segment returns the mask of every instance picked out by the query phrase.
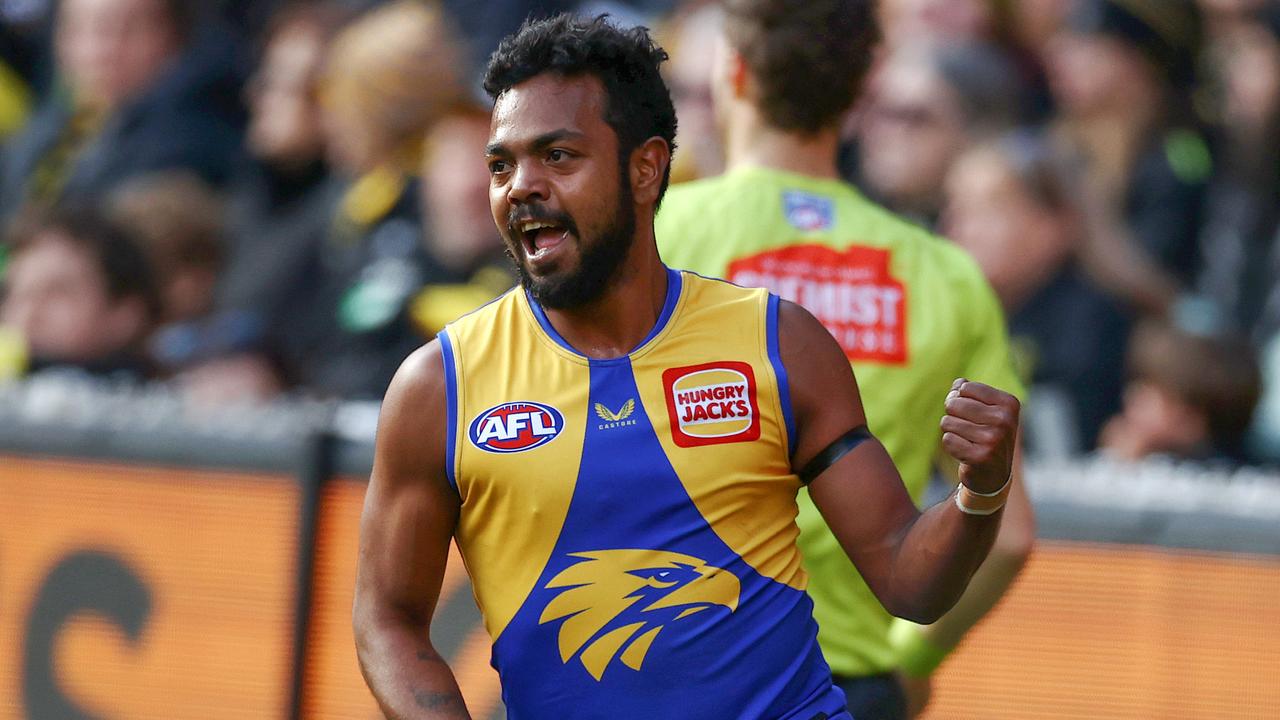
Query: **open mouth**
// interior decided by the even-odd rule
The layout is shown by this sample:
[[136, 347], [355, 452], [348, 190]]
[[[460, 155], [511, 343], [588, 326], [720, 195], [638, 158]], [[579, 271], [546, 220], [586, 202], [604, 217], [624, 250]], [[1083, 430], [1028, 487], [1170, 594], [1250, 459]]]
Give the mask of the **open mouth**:
[[518, 223], [516, 228], [521, 238], [526, 256], [530, 262], [538, 262], [546, 259], [568, 239], [569, 229], [552, 221], [530, 219]]

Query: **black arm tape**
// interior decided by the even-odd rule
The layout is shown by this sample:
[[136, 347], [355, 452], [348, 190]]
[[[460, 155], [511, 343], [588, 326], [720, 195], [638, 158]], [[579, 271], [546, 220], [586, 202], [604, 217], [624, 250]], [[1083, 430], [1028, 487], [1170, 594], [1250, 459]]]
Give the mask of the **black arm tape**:
[[810, 483], [847, 454], [864, 442], [875, 438], [865, 425], [860, 425], [848, 431], [833, 441], [806, 464], [799, 474], [800, 481], [806, 485]]

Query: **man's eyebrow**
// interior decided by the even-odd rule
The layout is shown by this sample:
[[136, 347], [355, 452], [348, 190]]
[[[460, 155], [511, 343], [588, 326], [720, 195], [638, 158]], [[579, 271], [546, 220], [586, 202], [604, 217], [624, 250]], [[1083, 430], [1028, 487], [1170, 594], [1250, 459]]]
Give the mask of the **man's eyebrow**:
[[[585, 134], [580, 132], [567, 129], [559, 129], [536, 136], [527, 143], [530, 149], [536, 152], [562, 141], [567, 140], [576, 140], [585, 138]], [[492, 156], [511, 155], [510, 151], [506, 144], [498, 142], [487, 145], [485, 151], [486, 155]]]

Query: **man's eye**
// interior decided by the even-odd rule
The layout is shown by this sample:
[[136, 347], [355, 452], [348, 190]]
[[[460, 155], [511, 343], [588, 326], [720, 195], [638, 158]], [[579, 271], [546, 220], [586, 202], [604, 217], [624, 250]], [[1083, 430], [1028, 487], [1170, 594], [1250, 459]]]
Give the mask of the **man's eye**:
[[548, 154], [548, 159], [552, 162], [559, 162], [569, 157], [565, 151], [558, 149], [553, 149]]
[[498, 174], [506, 171], [508, 167], [507, 162], [500, 160], [489, 161], [489, 170], [491, 174]]

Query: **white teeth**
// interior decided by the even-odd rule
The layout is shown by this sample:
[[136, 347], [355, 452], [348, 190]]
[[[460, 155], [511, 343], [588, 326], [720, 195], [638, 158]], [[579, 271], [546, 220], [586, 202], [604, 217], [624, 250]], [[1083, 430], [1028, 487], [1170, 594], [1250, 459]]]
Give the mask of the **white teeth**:
[[520, 224], [520, 228], [521, 232], [529, 232], [545, 228], [552, 228], [557, 227], [551, 224], [539, 221], [526, 221]]

